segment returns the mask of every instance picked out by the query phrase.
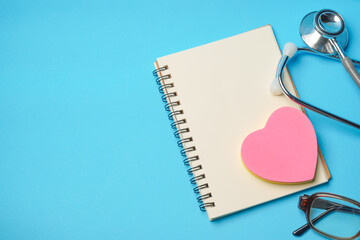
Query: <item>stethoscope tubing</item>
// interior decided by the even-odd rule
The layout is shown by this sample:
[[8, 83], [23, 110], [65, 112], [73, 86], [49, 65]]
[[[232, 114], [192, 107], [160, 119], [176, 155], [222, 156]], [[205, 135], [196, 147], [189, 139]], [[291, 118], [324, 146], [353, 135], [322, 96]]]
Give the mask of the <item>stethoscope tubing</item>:
[[[327, 111], [317, 107], [302, 100], [290, 93], [286, 87], [283, 80], [283, 72], [289, 59], [289, 57], [283, 54], [278, 64], [276, 75], [276, 79], [278, 79], [278, 81], [283, 93], [294, 102], [306, 108], [323, 115], [330, 118], [346, 124], [356, 128], [360, 130], [360, 125], [341, 117], [331, 113]], [[308, 52], [316, 54], [318, 54], [318, 53], [308, 48], [304, 47], [299, 47], [296, 53], [301, 52]], [[325, 55], [328, 57], [333, 59], [340, 60], [340, 58], [335, 55]], [[352, 60], [354, 64], [359, 65], [360, 67], [360, 62], [356, 60]]]
[[[322, 54], [311, 49], [307, 47], [298, 47], [297, 53], [298, 52], [306, 52], [311, 53], [316, 55], [320, 55], [331, 59], [341, 61], [340, 57], [337, 55], [332, 55]], [[353, 59], [351, 59], [354, 64], [358, 66], [360, 66], [360, 61]]]

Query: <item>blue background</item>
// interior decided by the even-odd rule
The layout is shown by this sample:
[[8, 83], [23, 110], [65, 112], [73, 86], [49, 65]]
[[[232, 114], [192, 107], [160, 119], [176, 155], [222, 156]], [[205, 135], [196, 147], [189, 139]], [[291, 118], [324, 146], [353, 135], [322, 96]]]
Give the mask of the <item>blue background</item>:
[[[205, 213], [200, 212], [178, 149], [151, 72], [155, 58], [241, 33], [271, 23], [281, 48], [288, 41], [303, 45], [298, 33], [299, 24], [303, 16], [311, 11], [327, 8], [338, 10], [345, 18], [351, 38], [347, 51], [351, 57], [360, 56], [360, 1], [235, 1], [78, 1], [12, 1], [0, 0], [0, 239], [198, 239], [292, 239], [291, 232], [305, 222], [304, 215], [297, 207], [299, 193], [210, 223]], [[315, 56], [302, 55], [288, 67], [302, 98], [360, 123], [360, 91], [338, 62]], [[360, 131], [313, 113], [309, 115], [315, 127], [319, 143], [332, 174], [330, 183], [304, 192], [327, 191], [345, 195], [360, 200]], [[300, 239], [323, 239], [313, 232], [309, 232]]]

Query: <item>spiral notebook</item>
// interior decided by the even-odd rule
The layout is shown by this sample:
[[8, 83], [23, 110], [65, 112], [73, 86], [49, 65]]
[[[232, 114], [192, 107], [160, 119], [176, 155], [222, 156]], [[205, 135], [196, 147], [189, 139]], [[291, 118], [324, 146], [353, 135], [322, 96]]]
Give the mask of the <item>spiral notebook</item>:
[[[272, 96], [269, 91], [269, 86], [275, 75], [277, 64], [281, 54], [271, 26], [269, 25], [242, 34], [159, 58], [155, 63], [155, 75], [163, 101], [176, 137], [184, 159], [184, 164], [189, 166], [188, 172], [191, 177], [190, 181], [194, 186], [194, 191], [199, 194], [197, 199], [201, 210], [206, 211], [210, 220], [216, 219], [265, 202], [327, 182], [330, 178], [330, 174], [320, 150], [319, 154], [315, 178], [311, 183], [292, 185], [283, 185], [265, 182], [255, 177], [245, 169], [240, 157], [241, 143], [248, 134], [264, 127], [268, 118], [273, 111], [283, 106], [290, 106], [301, 109], [284, 96]], [[284, 79], [288, 88], [296, 94], [295, 88], [286, 70]]]

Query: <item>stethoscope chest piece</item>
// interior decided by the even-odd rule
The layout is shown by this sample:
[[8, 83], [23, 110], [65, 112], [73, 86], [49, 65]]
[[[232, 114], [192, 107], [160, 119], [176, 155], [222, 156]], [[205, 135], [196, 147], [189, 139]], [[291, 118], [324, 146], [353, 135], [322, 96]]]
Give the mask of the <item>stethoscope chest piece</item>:
[[288, 91], [283, 81], [283, 72], [288, 62], [296, 53], [303, 52], [313, 53], [341, 61], [346, 70], [359, 88], [360, 88], [360, 75], [353, 64], [360, 65], [360, 61], [350, 59], [343, 50], [348, 45], [348, 33], [342, 16], [333, 10], [326, 9], [309, 13], [302, 19], [300, 27], [300, 35], [308, 47], [302, 47], [298, 48], [294, 43], [287, 43], [284, 48], [283, 53], [279, 61], [276, 73], [276, 76], [270, 87], [270, 92], [274, 95], [280, 95], [283, 93], [293, 101], [304, 107], [321, 114], [354, 127], [360, 129], [360, 124], [348, 120], [324, 110], [298, 98]]
[[343, 49], [347, 47], [348, 41], [348, 33], [342, 16], [338, 13], [332, 10], [324, 9], [325, 10], [311, 12], [304, 17], [300, 25], [300, 34], [304, 42], [311, 48], [320, 53], [327, 54], [337, 54], [331, 42], [331, 39], [336, 38], [338, 45]]

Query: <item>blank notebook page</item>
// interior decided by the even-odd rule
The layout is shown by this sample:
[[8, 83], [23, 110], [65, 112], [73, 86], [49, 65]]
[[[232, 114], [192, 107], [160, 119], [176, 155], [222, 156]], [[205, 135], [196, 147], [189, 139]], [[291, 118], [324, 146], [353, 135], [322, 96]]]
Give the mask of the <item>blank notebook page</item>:
[[[182, 109], [184, 113], [180, 118], [185, 118], [187, 123], [182, 126], [190, 129], [189, 133], [182, 134], [181, 138], [192, 137], [194, 141], [183, 147], [196, 146], [196, 152], [190, 152], [187, 156], [198, 155], [200, 159], [191, 163], [192, 168], [201, 164], [202, 169], [194, 173], [195, 177], [204, 174], [207, 178], [197, 181], [197, 186], [208, 183], [208, 188], [200, 190], [201, 194], [211, 193], [212, 197], [203, 202], [214, 202], [215, 206], [206, 208], [209, 219], [211, 220], [299, 191], [328, 181], [330, 176], [323, 158], [319, 154], [315, 180], [309, 183], [294, 185], [283, 185], [265, 182], [255, 177], [245, 169], [240, 156], [241, 144], [245, 137], [253, 131], [263, 128], [267, 120], [273, 111], [284, 106], [290, 106], [300, 109], [300, 107], [291, 101], [285, 96], [272, 96], [269, 91], [269, 87], [275, 75], [277, 64], [281, 54], [271, 27], [269, 25], [225, 39], [160, 58], [155, 63], [156, 68], [167, 65], [168, 69], [160, 74], [171, 74], [170, 82], [174, 83], [174, 88], [169, 88], [169, 92], [176, 92], [178, 96], [171, 98], [171, 101], [180, 101], [181, 105], [173, 108], [173, 111]], [[287, 71], [285, 71], [284, 79], [289, 89], [295, 92]]]

